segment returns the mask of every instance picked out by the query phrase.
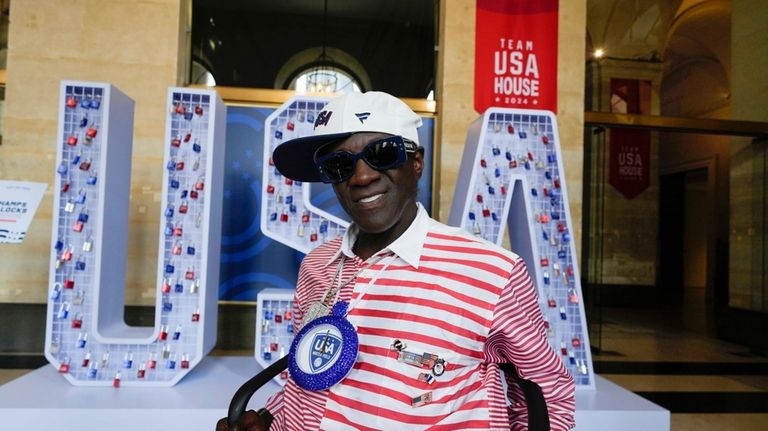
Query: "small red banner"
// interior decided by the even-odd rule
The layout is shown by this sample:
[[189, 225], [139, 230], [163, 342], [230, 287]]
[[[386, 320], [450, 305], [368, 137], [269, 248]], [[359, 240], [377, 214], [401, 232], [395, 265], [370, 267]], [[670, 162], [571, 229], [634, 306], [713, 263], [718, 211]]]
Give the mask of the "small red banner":
[[476, 18], [475, 83], [474, 109], [480, 114], [490, 107], [506, 107], [549, 110], [556, 113], [557, 106], [558, 0], [477, 0]]
[[[651, 139], [650, 132], [646, 130], [638, 130], [611, 128], [609, 136], [610, 141], [609, 168], [609, 183], [628, 199], [632, 199], [649, 187], [650, 183], [650, 145]], [[642, 113], [642, 100], [641, 82], [637, 80], [611, 79], [612, 112], [635, 114]]]

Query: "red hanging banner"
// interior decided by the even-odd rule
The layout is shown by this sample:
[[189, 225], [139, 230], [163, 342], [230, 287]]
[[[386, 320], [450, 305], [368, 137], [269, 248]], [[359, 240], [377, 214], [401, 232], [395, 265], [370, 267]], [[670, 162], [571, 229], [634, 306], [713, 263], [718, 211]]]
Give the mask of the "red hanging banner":
[[475, 81], [475, 110], [481, 113], [491, 106], [549, 110], [556, 113], [557, 107], [558, 0], [477, 0], [476, 18]]
[[[611, 128], [610, 132], [609, 173], [609, 183], [628, 199], [632, 199], [649, 187], [650, 183], [650, 150], [651, 136], [649, 130], [637, 130], [617, 128]], [[612, 112], [635, 114], [643, 113], [641, 107], [641, 87], [643, 83], [637, 80], [611, 79], [611, 88]], [[649, 82], [646, 87], [650, 86]]]

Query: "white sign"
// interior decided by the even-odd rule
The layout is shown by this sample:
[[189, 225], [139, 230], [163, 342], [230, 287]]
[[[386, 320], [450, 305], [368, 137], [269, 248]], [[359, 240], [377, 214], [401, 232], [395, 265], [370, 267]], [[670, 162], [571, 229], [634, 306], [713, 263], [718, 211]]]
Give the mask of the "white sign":
[[37, 183], [13, 181], [0, 181], [0, 243], [18, 243], [22, 242], [47, 187], [47, 183]]

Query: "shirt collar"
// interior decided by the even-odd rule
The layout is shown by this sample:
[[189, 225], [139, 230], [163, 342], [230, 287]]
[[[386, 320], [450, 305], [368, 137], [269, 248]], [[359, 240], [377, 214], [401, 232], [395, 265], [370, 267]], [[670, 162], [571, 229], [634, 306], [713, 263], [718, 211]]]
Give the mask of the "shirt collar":
[[[408, 264], [418, 269], [423, 246], [428, 230], [429, 222], [430, 218], [426, 211], [421, 204], [417, 202], [417, 213], [415, 219], [404, 233], [387, 247], [388, 250], [394, 253]], [[358, 226], [352, 223], [347, 230], [344, 236], [340, 247], [327, 262], [325, 266], [329, 265], [337, 259], [342, 254], [350, 258], [355, 257], [352, 247], [357, 239], [359, 230]]]

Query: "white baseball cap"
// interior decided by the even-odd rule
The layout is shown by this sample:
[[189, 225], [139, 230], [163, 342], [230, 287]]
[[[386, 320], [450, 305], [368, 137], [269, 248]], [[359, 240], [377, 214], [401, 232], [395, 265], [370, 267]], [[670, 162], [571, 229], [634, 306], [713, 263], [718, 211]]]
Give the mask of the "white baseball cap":
[[314, 131], [312, 135], [287, 141], [276, 147], [273, 153], [273, 162], [281, 174], [294, 180], [309, 182], [321, 182], [320, 176], [314, 162], [315, 155], [319, 149], [328, 144], [339, 141], [359, 132], [376, 132], [399, 136], [419, 144], [417, 128], [422, 125], [421, 117], [414, 113], [404, 102], [393, 96], [383, 92], [370, 91], [365, 93], [354, 92], [345, 94], [330, 101], [316, 117], [314, 124]]

